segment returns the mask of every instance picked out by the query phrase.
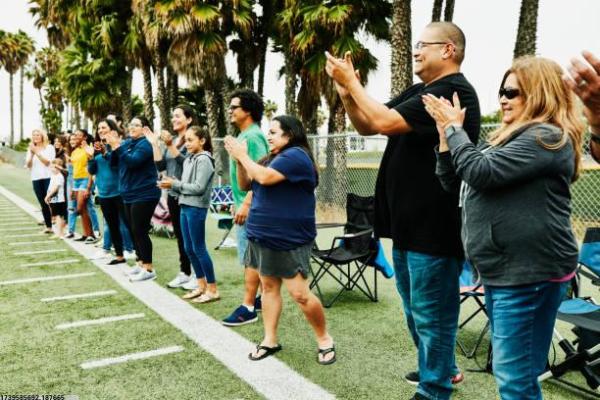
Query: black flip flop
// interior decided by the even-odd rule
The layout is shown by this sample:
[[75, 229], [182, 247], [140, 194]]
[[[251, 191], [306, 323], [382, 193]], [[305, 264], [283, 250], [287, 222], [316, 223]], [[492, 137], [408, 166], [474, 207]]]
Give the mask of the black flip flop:
[[248, 356], [248, 358], [253, 361], [258, 361], [263, 359], [276, 353], [281, 350], [282, 350], [282, 347], [279, 343], [278, 345], [274, 347], [270, 347], [261, 345], [257, 345], [256, 349], [258, 353], [262, 350], [266, 352], [255, 358], [251, 352]]
[[112, 259], [109, 263], [108, 261], [107, 265], [115, 265], [123, 263], [126, 263], [126, 261], [125, 259], [121, 259], [121, 260], [114, 258], [116, 259]]
[[[324, 349], [318, 349], [317, 360], [319, 364], [324, 365], [328, 365], [332, 364], [337, 361], [336, 360], [336, 354], [335, 345], [332, 345], [332, 347]], [[333, 357], [331, 359], [327, 360], [321, 360], [319, 359], [319, 355], [323, 356], [323, 357], [330, 353], [333, 353]]]

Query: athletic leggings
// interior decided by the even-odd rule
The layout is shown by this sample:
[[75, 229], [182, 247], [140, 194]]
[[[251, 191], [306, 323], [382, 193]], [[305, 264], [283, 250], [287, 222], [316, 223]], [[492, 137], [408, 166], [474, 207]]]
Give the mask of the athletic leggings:
[[40, 205], [45, 225], [48, 228], [52, 228], [51, 213], [49, 205], [45, 203], [44, 199], [45, 199], [50, 181], [50, 177], [45, 179], [33, 180], [32, 183], [34, 192], [38, 201]]
[[123, 240], [120, 229], [120, 225], [119, 210], [123, 208], [121, 205], [122, 201], [120, 196], [113, 197], [105, 198], [98, 197], [102, 211], [109, 229], [111, 239], [114, 246], [116, 255], [119, 257], [123, 256]]
[[186, 252], [183, 239], [181, 227], [180, 218], [181, 209], [178, 203], [178, 199], [169, 195], [167, 198], [167, 203], [172, 224], [175, 235], [177, 239], [178, 249], [179, 253], [180, 271], [187, 275], [191, 275], [191, 269], [190, 260]]
[[144, 264], [152, 264], [152, 243], [149, 234], [151, 226], [151, 219], [158, 203], [159, 199], [156, 200], [150, 201], [130, 203], [124, 203], [125, 217], [129, 225], [137, 255], [140, 261]]

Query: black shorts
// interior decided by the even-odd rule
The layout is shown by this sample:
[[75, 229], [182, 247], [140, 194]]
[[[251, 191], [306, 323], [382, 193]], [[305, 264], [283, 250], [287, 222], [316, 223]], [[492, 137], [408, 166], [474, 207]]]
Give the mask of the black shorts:
[[59, 216], [66, 220], [67, 220], [67, 207], [66, 202], [60, 202], [58, 203], [50, 203], [50, 208], [52, 216]]

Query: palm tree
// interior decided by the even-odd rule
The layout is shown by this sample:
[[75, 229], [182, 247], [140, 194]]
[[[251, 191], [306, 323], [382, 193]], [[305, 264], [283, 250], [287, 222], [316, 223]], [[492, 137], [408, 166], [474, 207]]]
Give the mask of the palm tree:
[[391, 64], [391, 97], [395, 97], [413, 84], [412, 59], [411, 16], [411, 0], [394, 0], [392, 7], [391, 46], [392, 51]]
[[34, 41], [23, 31], [19, 30], [16, 35], [18, 43], [18, 55], [20, 67], [20, 106], [19, 110], [20, 122], [20, 131], [19, 140], [21, 141], [24, 135], [23, 120], [23, 111], [24, 107], [23, 100], [25, 69], [28, 63], [30, 56], [35, 52]]
[[453, 19], [454, 10], [455, 0], [446, 0], [446, 3], [444, 11], [444, 21], [452, 21]]
[[9, 75], [9, 93], [10, 115], [10, 137], [9, 142], [11, 146], [14, 145], [14, 83], [13, 85], [14, 78], [14, 74], [18, 71], [21, 66], [21, 59], [19, 53], [19, 42], [15, 34], [4, 32], [0, 39], [0, 53], [2, 56], [2, 65]]
[[[323, 51], [328, 51], [335, 56], [341, 57], [347, 52], [351, 52], [356, 67], [364, 78], [377, 67], [377, 60], [358, 40], [358, 34], [364, 32], [379, 40], [387, 40], [389, 36], [388, 19], [391, 13], [391, 6], [386, 0], [351, 0], [341, 2], [323, 3], [318, 0], [300, 8], [303, 29], [295, 36], [292, 45], [292, 52], [303, 63], [300, 72], [301, 85], [298, 95], [298, 105], [300, 114], [309, 133], [315, 134], [317, 126], [317, 113], [322, 95], [325, 99], [329, 110], [328, 135], [341, 135], [345, 131], [346, 121], [344, 108], [331, 80], [326, 75], [324, 69], [326, 59]], [[323, 200], [330, 203], [343, 207], [345, 202], [345, 196], [335, 196], [347, 192], [346, 151], [345, 138], [337, 137], [329, 141], [327, 148], [327, 164], [323, 176]]]
[[536, 50], [537, 19], [539, 4], [539, 0], [522, 0], [521, 4], [517, 37], [514, 50], [514, 58], [515, 58], [525, 55], [534, 55]]
[[[442, 11], [444, 0], [434, 0], [434, 3], [432, 13], [432, 22], [440, 21], [441, 19]], [[455, 0], [446, 0], [444, 10], [444, 21], [452, 21], [454, 9]]]
[[266, 100], [264, 104], [264, 114], [268, 121], [270, 122], [277, 112], [278, 108], [277, 104], [271, 100]]

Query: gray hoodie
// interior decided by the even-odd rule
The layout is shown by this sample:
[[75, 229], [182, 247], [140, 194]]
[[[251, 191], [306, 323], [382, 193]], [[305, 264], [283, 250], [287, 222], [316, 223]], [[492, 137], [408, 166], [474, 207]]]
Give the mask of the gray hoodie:
[[570, 185], [574, 172], [574, 150], [570, 140], [561, 148], [554, 150], [544, 148], [541, 143], [552, 144], [557, 142], [560, 136], [560, 129], [550, 124], [534, 124], [526, 127], [515, 134], [505, 145], [490, 147], [487, 143], [478, 148], [472, 144], [464, 130], [459, 130], [448, 138], [450, 152], [438, 153], [436, 173], [443, 187], [449, 189], [458, 177], [464, 182], [461, 198], [462, 214], [462, 238], [467, 258], [478, 271], [484, 284], [496, 286], [512, 286], [536, 283], [564, 277], [576, 268], [578, 256], [578, 248], [571, 226]]
[[204, 151], [197, 154], [188, 154], [183, 164], [183, 169], [180, 181], [173, 182], [172, 190], [178, 194], [178, 200], [180, 205], [185, 205], [202, 208], [208, 208], [210, 205], [210, 201], [212, 189], [212, 179], [214, 172], [214, 160], [209, 152]]

